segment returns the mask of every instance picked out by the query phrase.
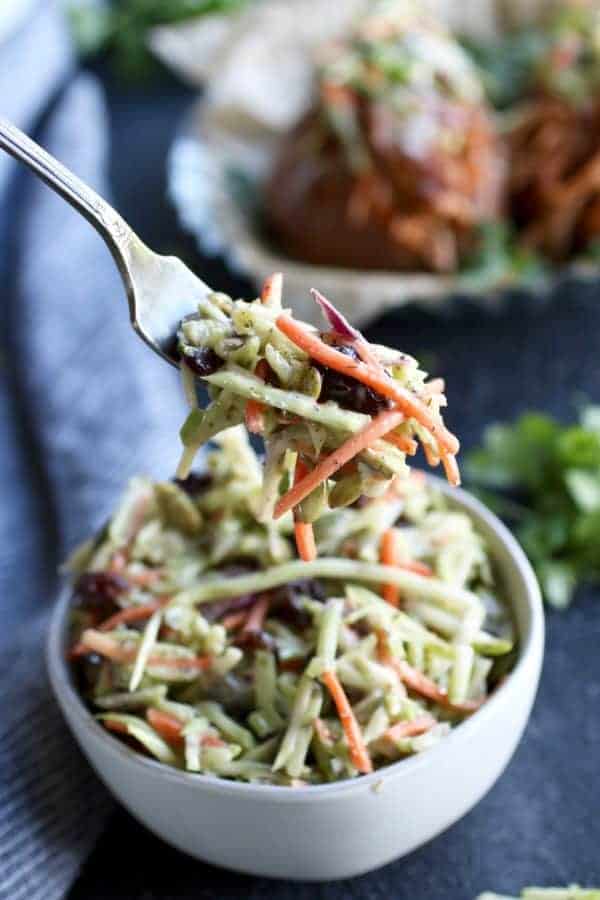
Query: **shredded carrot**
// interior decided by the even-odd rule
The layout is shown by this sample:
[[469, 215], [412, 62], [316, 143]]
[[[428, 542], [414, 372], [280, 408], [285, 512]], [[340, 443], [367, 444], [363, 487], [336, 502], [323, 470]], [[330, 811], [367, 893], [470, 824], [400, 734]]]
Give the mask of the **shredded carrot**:
[[447, 693], [438, 686], [435, 682], [403, 660], [396, 659], [391, 652], [387, 639], [387, 635], [383, 629], [377, 631], [379, 661], [392, 668], [409, 690], [445, 708], [461, 713], [471, 713], [477, 710], [481, 705], [481, 701], [469, 700], [459, 704], [452, 704], [449, 700]]
[[404, 660], [394, 660], [392, 664], [406, 687], [446, 708], [459, 712], [468, 713], [476, 711], [481, 705], [480, 701], [471, 700], [456, 704], [450, 703], [447, 693], [438, 687], [435, 682], [411, 666]]
[[188, 658], [186, 657], [162, 657], [158, 656], [152, 657], [148, 660], [148, 666], [164, 666], [176, 669], [192, 669], [202, 671], [211, 667], [212, 663], [212, 657], [208, 655]]
[[426, 732], [436, 725], [436, 721], [432, 716], [426, 715], [419, 716], [412, 720], [399, 722], [387, 729], [382, 736], [385, 740], [396, 741], [403, 738], [417, 736]]
[[266, 305], [279, 305], [281, 300], [283, 280], [283, 274], [280, 272], [276, 272], [267, 278], [264, 283], [261, 292], [261, 302]]
[[263, 594], [250, 609], [243, 629], [243, 634], [258, 633], [262, 630], [269, 607], [269, 595]]
[[[395, 566], [399, 561], [397, 541], [397, 536], [394, 528], [390, 528], [383, 532], [381, 539], [380, 552], [380, 560], [384, 565]], [[382, 595], [384, 600], [391, 605], [397, 607], [399, 604], [399, 592], [398, 587], [392, 584], [384, 584], [382, 588]]]
[[428, 565], [417, 560], [401, 560], [396, 563], [396, 567], [427, 577], [433, 577], [433, 571]]
[[[265, 408], [263, 403], [257, 400], [252, 399], [248, 399], [245, 408], [245, 420], [247, 429], [250, 433], [259, 434], [263, 433], [264, 429], [264, 414]], [[263, 380], [267, 377], [269, 368], [266, 360], [262, 359], [258, 363], [255, 370], [255, 375]]]
[[415, 419], [434, 436], [441, 445], [450, 453], [458, 453], [459, 443], [455, 436], [448, 431], [442, 423], [433, 417], [423, 402], [406, 388], [376, 369], [364, 363], [348, 357], [327, 345], [317, 336], [309, 331], [301, 324], [283, 313], [277, 319], [277, 326], [290, 340], [319, 362], [340, 373], [355, 379], [367, 385], [380, 394], [393, 400], [406, 415]]
[[[295, 540], [299, 556], [303, 561], [308, 562], [312, 561], [317, 558], [317, 553], [312, 523], [301, 522], [298, 518], [296, 509], [294, 512], [294, 528]], [[294, 485], [298, 484], [308, 476], [309, 472], [307, 466], [298, 455], [295, 468]]]
[[328, 456], [319, 462], [311, 472], [307, 473], [304, 477], [296, 478], [294, 486], [277, 502], [274, 512], [274, 519], [279, 518], [290, 509], [296, 506], [324, 481], [330, 477], [363, 450], [368, 447], [376, 440], [394, 428], [404, 420], [404, 415], [401, 411], [393, 409], [383, 411], [376, 416], [360, 431], [353, 435]]
[[225, 746], [225, 742], [221, 739], [215, 735], [206, 734], [202, 737], [201, 742], [201, 746], [212, 747], [220, 747]]
[[[80, 643], [85, 647], [87, 651], [92, 650], [100, 655], [119, 663], [125, 664], [133, 662], [137, 655], [137, 647], [126, 648], [108, 635], [100, 631], [92, 629], [86, 629], [83, 634]], [[177, 669], [185, 669], [204, 670], [210, 668], [212, 661], [212, 656], [190, 657], [161, 657], [155, 656], [148, 659], [148, 665], [157, 666], [165, 666]]]
[[114, 661], [121, 663], [127, 662], [135, 657], [135, 650], [130, 651], [123, 647], [121, 644], [102, 632], [92, 629], [86, 629], [81, 636], [81, 644], [85, 646], [88, 651], [91, 650]]
[[329, 670], [322, 674], [321, 679], [327, 688], [332, 698], [345, 734], [349, 749], [351, 761], [357, 770], [362, 773], [370, 773], [374, 769], [360, 728], [345, 692], [336, 674]]
[[248, 610], [241, 610], [241, 611], [232, 613], [226, 616], [222, 619], [220, 624], [227, 630], [235, 630], [244, 624], [248, 615]]
[[117, 720], [107, 719], [102, 719], [103, 723], [106, 728], [111, 731], [122, 734], [128, 734], [128, 730], [126, 724], [122, 722]]
[[179, 744], [182, 740], [182, 724], [175, 716], [155, 708], [150, 707], [146, 711], [146, 717], [148, 722], [166, 741]]
[[413, 456], [417, 453], [418, 445], [414, 439], [404, 435], [400, 435], [394, 432], [391, 432], [384, 436], [384, 439], [395, 446], [407, 455]]
[[97, 626], [98, 630], [104, 632], [110, 631], [123, 624], [128, 624], [142, 621], [149, 618], [168, 601], [168, 597], [163, 599], [137, 606], [133, 606], [122, 610], [116, 613]]
[[317, 552], [312, 523], [299, 522], [295, 522], [294, 527], [295, 539], [298, 552], [300, 559], [306, 562], [311, 562], [317, 558]]
[[442, 464], [444, 468], [447, 480], [453, 486], [459, 486], [461, 482], [460, 474], [456, 460], [454, 455], [442, 452], [441, 457]]

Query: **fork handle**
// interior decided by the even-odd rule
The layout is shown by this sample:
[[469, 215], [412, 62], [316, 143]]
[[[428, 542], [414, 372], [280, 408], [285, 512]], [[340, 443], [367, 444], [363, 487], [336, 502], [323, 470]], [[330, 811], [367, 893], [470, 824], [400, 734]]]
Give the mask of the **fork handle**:
[[129, 226], [113, 208], [93, 190], [44, 149], [9, 121], [0, 116], [0, 147], [16, 159], [26, 165], [51, 188], [87, 219], [108, 245], [127, 287], [130, 279], [131, 246], [138, 240]]

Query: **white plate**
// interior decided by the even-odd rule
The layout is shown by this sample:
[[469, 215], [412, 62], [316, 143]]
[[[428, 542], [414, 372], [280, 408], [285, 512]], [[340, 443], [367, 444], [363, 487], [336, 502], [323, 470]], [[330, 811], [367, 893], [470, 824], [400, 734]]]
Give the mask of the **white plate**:
[[[261, 234], [256, 209], [260, 204], [261, 184], [272, 168], [274, 154], [282, 137], [310, 103], [313, 68], [313, 48], [327, 35], [345, 32], [349, 9], [358, 9], [364, 0], [347, 0], [345, 5], [335, 5], [326, 0], [262, 0], [231, 24], [227, 39], [222, 34], [211, 56], [206, 47], [207, 21], [173, 29], [162, 29], [152, 45], [161, 58], [195, 83], [205, 79], [205, 101], [196, 105], [174, 142], [169, 161], [169, 191], [184, 227], [194, 235], [204, 254], [222, 253], [233, 268], [252, 279], [258, 290], [263, 280], [275, 270], [285, 273], [285, 298], [300, 318], [311, 321], [317, 314], [308, 289], [315, 286], [331, 299], [359, 327], [388, 309], [416, 300], [433, 309], [441, 309], [452, 296], [476, 295], [478, 303], [496, 309], [505, 296], [506, 280], [491, 282], [463, 274], [444, 276], [421, 272], [365, 271], [303, 263], [283, 255]], [[497, 31], [501, 26], [500, 11], [516, 7], [512, 0], [428, 0], [451, 26], [479, 34]], [[547, 292], [566, 272], [551, 273], [534, 284], [535, 292]], [[528, 0], [518, 15], [532, 15], [551, 0]], [[189, 62], [196, 58], [206, 63], [200, 70]], [[597, 274], [597, 266], [587, 266], [584, 274]], [[529, 281], [525, 296], [533, 289]]]

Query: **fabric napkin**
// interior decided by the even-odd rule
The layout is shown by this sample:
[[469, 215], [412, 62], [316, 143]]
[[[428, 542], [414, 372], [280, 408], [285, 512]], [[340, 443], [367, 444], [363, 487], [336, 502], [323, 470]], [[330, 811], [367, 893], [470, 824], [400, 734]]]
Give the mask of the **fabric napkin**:
[[[55, 900], [65, 894], [106, 821], [111, 802], [75, 746], [51, 696], [44, 661], [44, 642], [50, 609], [59, 586], [57, 567], [68, 551], [105, 520], [130, 475], [142, 472], [166, 478], [173, 472], [177, 455], [177, 432], [183, 413], [175, 374], [137, 340], [129, 326], [125, 296], [110, 255], [91, 227], [44, 185], [0, 152], [0, 271], [2, 275], [0, 310], [0, 665], [0, 900]], [[13, 120], [106, 196], [107, 128], [100, 90], [91, 76], [75, 74], [61, 16], [52, 2], [43, 3], [25, 28], [0, 49], [0, 112]]]

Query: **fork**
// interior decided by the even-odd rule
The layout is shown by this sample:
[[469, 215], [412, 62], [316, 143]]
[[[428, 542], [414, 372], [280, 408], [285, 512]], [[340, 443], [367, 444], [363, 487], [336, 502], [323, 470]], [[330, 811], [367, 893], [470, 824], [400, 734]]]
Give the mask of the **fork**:
[[0, 147], [19, 161], [25, 164], [51, 188], [87, 219], [106, 243], [115, 261], [126, 291], [131, 323], [138, 336], [163, 359], [175, 366], [179, 365], [177, 350], [177, 331], [184, 316], [194, 311], [198, 303], [212, 290], [176, 257], [156, 254], [147, 247], [124, 220], [105, 200], [50, 154], [10, 122], [0, 116]]

